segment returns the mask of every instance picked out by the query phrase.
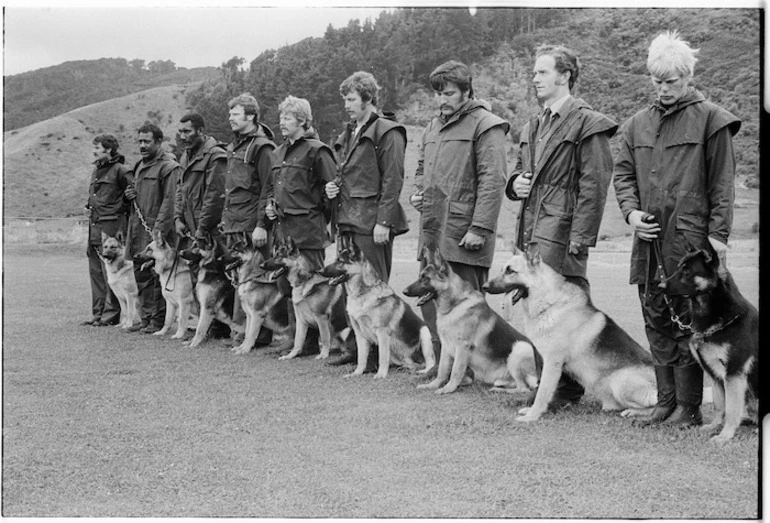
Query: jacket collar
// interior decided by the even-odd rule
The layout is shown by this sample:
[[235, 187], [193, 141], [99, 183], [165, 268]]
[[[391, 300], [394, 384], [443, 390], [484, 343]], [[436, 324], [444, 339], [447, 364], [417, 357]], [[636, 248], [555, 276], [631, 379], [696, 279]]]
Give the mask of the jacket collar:
[[691, 105], [705, 101], [705, 96], [695, 88], [689, 87], [687, 92], [672, 106], [663, 106], [657, 98], [652, 104], [652, 108], [659, 111], [665, 115], [674, 113], [682, 109]]
[[97, 160], [93, 162], [96, 167], [100, 168], [116, 163], [124, 163], [125, 159], [122, 154], [117, 153], [106, 160], [102, 161]]

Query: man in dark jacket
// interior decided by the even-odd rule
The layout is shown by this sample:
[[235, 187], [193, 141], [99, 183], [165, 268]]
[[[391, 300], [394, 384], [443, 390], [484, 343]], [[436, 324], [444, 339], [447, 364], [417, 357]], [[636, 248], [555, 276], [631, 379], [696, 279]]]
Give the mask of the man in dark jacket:
[[[265, 213], [266, 195], [265, 191], [272, 167], [272, 152], [275, 148], [272, 129], [259, 121], [260, 111], [257, 100], [250, 93], [243, 93], [229, 101], [229, 122], [235, 138], [227, 145], [227, 167], [225, 175], [225, 198], [222, 216], [222, 227], [228, 249], [239, 243], [252, 241], [266, 259], [269, 255]], [[240, 298], [236, 291], [234, 300], [233, 319], [236, 323], [245, 323], [245, 313], [240, 304]], [[254, 346], [268, 346], [272, 339], [272, 332], [266, 328], [262, 328]], [[232, 336], [231, 344], [234, 346], [242, 344], [243, 333]]]
[[[393, 237], [409, 231], [405, 212], [399, 201], [404, 179], [404, 162], [406, 143], [406, 129], [393, 121], [379, 115], [376, 110], [379, 87], [373, 75], [364, 71], [358, 71], [343, 81], [339, 90], [350, 120], [345, 130], [337, 139], [333, 146], [338, 167], [336, 180], [325, 185], [326, 196], [332, 201], [332, 225], [335, 235], [344, 234], [350, 235], [383, 281], [388, 282], [391, 271]], [[330, 361], [333, 366], [354, 361], [356, 356], [349, 352], [338, 359]]]
[[[490, 112], [486, 104], [474, 98], [471, 70], [462, 62], [450, 61], [437, 67], [430, 75], [430, 81], [439, 101], [440, 115], [433, 118], [422, 134], [416, 181], [419, 191], [410, 198], [410, 202], [421, 214], [418, 253], [422, 268], [425, 264], [422, 254], [423, 247], [438, 248], [442, 256], [457, 274], [479, 291], [487, 280], [495, 249], [495, 234], [502, 201], [502, 191], [506, 169], [506, 147], [505, 138], [510, 124]], [[430, 301], [422, 306], [422, 314], [432, 334], [435, 350], [440, 353], [440, 343], [436, 329], [436, 314], [434, 302]]]
[[620, 151], [615, 164], [614, 185], [622, 214], [635, 231], [631, 260], [630, 283], [638, 285], [646, 332], [655, 364], [658, 392], [658, 402], [653, 412], [642, 424], [701, 425], [703, 372], [689, 350], [690, 330], [680, 318], [686, 316], [687, 307], [683, 300], [668, 296], [657, 286], [663, 277], [674, 272], [689, 243], [700, 249], [710, 244], [724, 261], [733, 215], [735, 162], [731, 138], [739, 131], [741, 123], [734, 115], [710, 102], [698, 91], [689, 86], [696, 60], [695, 51], [673, 31], [655, 37], [649, 48], [647, 66], [657, 98], [651, 106], [638, 112], [624, 124]]
[[[609, 141], [618, 129], [617, 124], [602, 114], [593, 110], [583, 100], [573, 98], [571, 92], [579, 74], [580, 63], [575, 53], [565, 47], [543, 46], [537, 49], [533, 83], [539, 100], [543, 106], [540, 116], [530, 120], [522, 129], [516, 166], [506, 185], [505, 195], [512, 200], [521, 200], [518, 218], [516, 241], [518, 248], [525, 250], [532, 244], [536, 244], [543, 261], [571, 282], [589, 290], [586, 274], [589, 247], [595, 246], [606, 200], [607, 190], [611, 179], [613, 163]], [[555, 407], [578, 402], [584, 393], [582, 386], [564, 373], [550, 406]], [[537, 375], [542, 373], [542, 360], [536, 350]]]
[[198, 113], [191, 113], [181, 117], [179, 130], [180, 140], [185, 150], [179, 162], [182, 170], [179, 177], [175, 193], [174, 220], [176, 233], [182, 238], [192, 236], [196, 238], [202, 237], [205, 231], [215, 237], [221, 236], [217, 228], [221, 220], [224, 198], [224, 174], [226, 170], [227, 158], [226, 152], [215, 139], [205, 134], [205, 126], [203, 118]]
[[[133, 184], [126, 192], [127, 199], [132, 200], [128, 226], [126, 256], [131, 257], [144, 251], [152, 240], [151, 231], [157, 228], [167, 239], [173, 231], [173, 216], [174, 196], [177, 180], [181, 169], [173, 154], [163, 148], [163, 132], [158, 126], [146, 122], [138, 131], [138, 144], [142, 159], [135, 165], [133, 173]], [[151, 334], [161, 329], [165, 319], [165, 301], [162, 295], [161, 281], [151, 267], [141, 270], [141, 264], [137, 263], [133, 265], [139, 293], [141, 323], [127, 330]]]
[[102, 232], [113, 237], [119, 232], [125, 234], [127, 221], [128, 203], [125, 194], [131, 183], [131, 170], [123, 164], [125, 159], [118, 151], [119, 144], [115, 135], [103, 134], [95, 137], [93, 141], [93, 153], [95, 160], [95, 168], [91, 176], [88, 199], [86, 207], [89, 217], [89, 232], [87, 252], [92, 298], [92, 316], [90, 320], [84, 321], [83, 325], [101, 326], [114, 325], [119, 322], [120, 308], [117, 298], [108, 286], [106, 269], [101, 260]]
[[328, 223], [325, 215], [328, 203], [325, 197], [324, 185], [334, 180], [336, 173], [336, 164], [331, 149], [321, 141], [312, 126], [311, 106], [307, 100], [290, 96], [279, 105], [281, 133], [286, 141], [275, 150], [272, 173], [268, 188], [268, 203], [266, 210], [268, 218], [276, 221], [277, 235], [282, 241], [291, 236], [299, 249], [310, 261], [318, 271], [324, 266], [326, 247], [329, 243]]

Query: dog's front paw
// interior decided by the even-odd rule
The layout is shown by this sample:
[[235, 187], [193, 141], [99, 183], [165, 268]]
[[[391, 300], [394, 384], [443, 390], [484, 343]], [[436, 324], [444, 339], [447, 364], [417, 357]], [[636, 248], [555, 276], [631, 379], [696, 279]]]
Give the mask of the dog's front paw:
[[327, 359], [329, 356], [329, 352], [325, 353], [322, 352], [317, 355], [316, 355], [314, 359], [317, 360]]
[[250, 347], [246, 346], [242, 344], [242, 345], [235, 347], [234, 346], [231, 350], [236, 354], [241, 355], [246, 354], [250, 352]]
[[387, 371], [383, 372], [382, 371], [378, 371], [373, 377], [373, 379], [383, 379], [387, 378]]
[[527, 411], [524, 415], [516, 417], [516, 421], [523, 422], [532, 422], [536, 421], [540, 419], [540, 415], [531, 411], [532, 410], [528, 408], [524, 408], [519, 411], [521, 413], [525, 410]]
[[712, 437], [710, 441], [715, 444], [720, 446], [725, 444], [732, 438], [732, 434], [726, 434], [723, 432], [716, 436]]
[[436, 394], [447, 394], [455, 392], [457, 388], [457, 386], [449, 384], [446, 385], [436, 390]]
[[343, 376], [345, 378], [349, 378], [358, 376], [362, 376], [364, 373], [364, 368], [357, 368], [352, 372]]
[[292, 351], [291, 353], [281, 356], [277, 359], [282, 360], [287, 360], [292, 359], [296, 356]]
[[430, 372], [434, 367], [435, 369], [435, 365], [431, 365], [433, 366], [426, 367], [423, 369], [417, 371], [417, 374], [426, 374]]
[[699, 427], [699, 431], [705, 433], [709, 433], [714, 432], [720, 428], [721, 424], [722, 423], [716, 422], [714, 423], [710, 423], [706, 425]]
[[436, 379], [428, 383], [422, 384], [417, 385], [417, 389], [437, 389], [441, 386], [442, 382], [441, 381]]

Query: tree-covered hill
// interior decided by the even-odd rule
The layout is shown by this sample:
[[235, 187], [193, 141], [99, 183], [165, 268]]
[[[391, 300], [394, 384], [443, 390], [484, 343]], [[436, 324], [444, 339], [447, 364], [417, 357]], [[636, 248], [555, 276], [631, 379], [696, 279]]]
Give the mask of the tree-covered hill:
[[188, 84], [218, 77], [219, 73], [215, 67], [195, 68], [191, 69], [179, 68], [170, 60], [152, 61], [146, 64], [145, 60], [137, 59], [129, 61], [122, 58], [104, 58], [96, 60], [69, 61], [59, 65], [4, 77], [4, 123], [6, 131], [16, 129], [60, 115], [77, 108], [157, 87]]
[[396, 112], [402, 122], [423, 126], [436, 111], [427, 77], [436, 64], [456, 58], [473, 66], [476, 96], [490, 101], [493, 111], [512, 123], [510, 154], [514, 151], [519, 128], [539, 108], [529, 88], [535, 48], [542, 43], [564, 44], [578, 52], [583, 66], [575, 94], [620, 123], [652, 101], [652, 92], [646, 69], [647, 48], [652, 37], [664, 30], [677, 29], [690, 44], [701, 49], [693, 84], [713, 101], [734, 112], [744, 123], [735, 142], [739, 176], [758, 184], [759, 46], [759, 9], [564, 9], [496, 8], [478, 9], [473, 16], [468, 9], [410, 8], [382, 12], [376, 20], [352, 20], [345, 28], [328, 28], [324, 37], [306, 39], [298, 43], [265, 52], [253, 59], [245, 72], [240, 66], [247, 60], [237, 57], [222, 65], [220, 77], [188, 92], [188, 103], [204, 115], [211, 131], [221, 139], [228, 139], [227, 99], [247, 90], [257, 97], [263, 109], [263, 121], [275, 127], [279, 102], [289, 94], [307, 98], [312, 104], [316, 126], [325, 142], [334, 138], [345, 118], [337, 86], [355, 70], [371, 70], [382, 87], [380, 108]]

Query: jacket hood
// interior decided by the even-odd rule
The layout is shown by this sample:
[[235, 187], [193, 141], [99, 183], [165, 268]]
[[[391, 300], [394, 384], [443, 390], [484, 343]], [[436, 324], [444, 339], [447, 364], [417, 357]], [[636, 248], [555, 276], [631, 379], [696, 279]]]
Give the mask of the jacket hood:
[[305, 132], [302, 137], [302, 138], [319, 140], [320, 139], [318, 134], [315, 128], [311, 126], [305, 131]]
[[110, 164], [117, 163], [121, 163], [121, 164], [125, 163], [125, 158], [122, 154], [118, 153], [107, 160], [100, 162], [96, 159], [93, 163], [98, 167], [101, 167]]
[[688, 106], [705, 101], [705, 96], [699, 91], [691, 87], [690, 87], [686, 93], [672, 106], [663, 106], [657, 98], [653, 103], [652, 106], [657, 109], [664, 112], [670, 112], [672, 113], [680, 110]]

